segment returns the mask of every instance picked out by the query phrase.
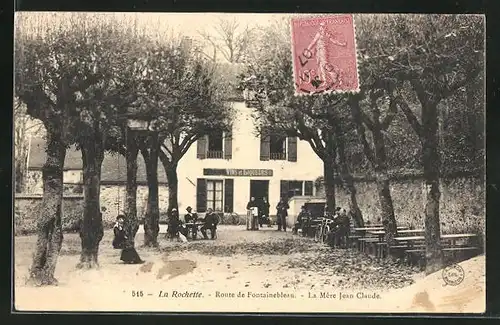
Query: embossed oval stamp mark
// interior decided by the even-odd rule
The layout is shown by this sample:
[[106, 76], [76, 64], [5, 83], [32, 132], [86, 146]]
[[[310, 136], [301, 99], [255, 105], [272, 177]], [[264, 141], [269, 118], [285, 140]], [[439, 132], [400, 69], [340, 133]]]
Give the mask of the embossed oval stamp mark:
[[456, 286], [460, 284], [464, 279], [465, 275], [465, 273], [463, 269], [460, 265], [454, 264], [444, 268], [442, 272], [442, 277], [444, 281], [447, 285]]

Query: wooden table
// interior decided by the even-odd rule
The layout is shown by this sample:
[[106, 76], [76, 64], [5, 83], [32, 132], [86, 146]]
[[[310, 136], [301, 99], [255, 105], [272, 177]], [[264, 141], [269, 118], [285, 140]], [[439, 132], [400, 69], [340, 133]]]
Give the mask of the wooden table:
[[451, 246], [452, 248], [456, 246], [456, 240], [464, 239], [469, 238], [475, 238], [479, 237], [475, 234], [467, 233], [463, 234], [452, 234], [442, 235], [441, 238], [443, 240], [449, 240], [450, 244], [450, 248]]
[[[359, 228], [353, 228], [354, 231], [366, 232], [375, 231], [382, 231], [385, 229], [382, 227], [363, 227]], [[404, 230], [409, 228], [405, 226], [398, 226], [397, 228], [399, 232], [399, 230]]]
[[203, 225], [205, 223], [203, 222], [187, 222], [189, 223], [185, 223], [185, 225], [188, 230], [188, 236], [191, 232], [192, 238], [193, 239], [195, 239], [197, 235], [198, 229], [198, 227]]
[[[451, 247], [455, 246], [455, 243], [457, 239], [471, 238], [475, 238], [478, 236], [475, 234], [466, 233], [464, 234], [453, 234], [441, 235], [441, 239], [448, 240], [450, 240], [451, 244]], [[421, 241], [425, 240], [425, 236], [410, 236], [406, 237], [395, 237], [395, 240], [399, 242], [404, 242]]]
[[[402, 234], [417, 233], [424, 233], [424, 229], [402, 229], [397, 231], [398, 234]], [[385, 230], [379, 230], [375, 231], [367, 231], [371, 234], [376, 235], [385, 235]]]

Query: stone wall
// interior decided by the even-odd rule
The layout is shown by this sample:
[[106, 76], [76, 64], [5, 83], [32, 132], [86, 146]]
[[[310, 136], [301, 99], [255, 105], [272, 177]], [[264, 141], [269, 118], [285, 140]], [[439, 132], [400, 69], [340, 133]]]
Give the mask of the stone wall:
[[[440, 206], [440, 217], [442, 233], [446, 233], [467, 231], [483, 233], [485, 228], [485, 192], [484, 181], [478, 178], [468, 177], [442, 179], [440, 186], [441, 193]], [[392, 180], [390, 188], [397, 222], [401, 225], [413, 226], [419, 228], [424, 226], [424, 219], [423, 215], [425, 200], [424, 184], [421, 178], [416, 179]], [[378, 222], [380, 217], [380, 206], [376, 190], [376, 185], [374, 181], [356, 181], [357, 199], [365, 221]], [[338, 185], [335, 193], [337, 206], [348, 207], [348, 193]], [[324, 195], [324, 189], [320, 187], [320, 195]]]
[[[36, 231], [37, 223], [37, 219], [39, 215], [42, 201], [42, 195], [16, 195], [14, 209], [14, 232], [16, 235], [20, 235], [32, 233]], [[83, 196], [63, 196], [62, 215], [62, 225], [64, 231], [72, 231], [77, 229], [77, 223], [83, 212]]]
[[[113, 219], [119, 214], [124, 212], [126, 196], [126, 185], [101, 185], [101, 190], [100, 199], [101, 209], [103, 212], [103, 217]], [[145, 217], [148, 191], [147, 185], [139, 185], [137, 189], [137, 207], [138, 217], [141, 218]], [[168, 188], [164, 185], [159, 185], [159, 196], [160, 220], [161, 221], [165, 220], [168, 206]]]

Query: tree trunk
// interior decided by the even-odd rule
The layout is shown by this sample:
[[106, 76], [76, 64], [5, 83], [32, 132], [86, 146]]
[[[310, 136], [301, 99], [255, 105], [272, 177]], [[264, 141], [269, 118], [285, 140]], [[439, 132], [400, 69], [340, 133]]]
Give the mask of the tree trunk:
[[45, 164], [43, 168], [43, 187], [44, 191], [41, 208], [41, 215], [38, 220], [37, 229], [37, 242], [30, 271], [30, 276], [27, 282], [36, 285], [43, 285], [58, 284], [54, 276], [57, 261], [63, 239], [61, 217], [63, 190], [63, 169], [66, 150], [60, 134], [55, 133], [48, 131], [47, 136], [47, 156]]
[[335, 169], [334, 158], [330, 156], [325, 156], [323, 161], [324, 171], [324, 182], [326, 201], [326, 212], [330, 215], [334, 214], [336, 204], [335, 199]]
[[374, 120], [374, 124], [372, 132], [375, 150], [374, 151], [374, 157], [376, 177], [377, 191], [381, 208], [382, 217], [381, 217], [385, 232], [385, 241], [390, 245], [394, 245], [394, 238], [397, 233], [397, 225], [394, 212], [393, 203], [390, 191], [390, 182], [387, 171], [387, 161], [384, 138], [382, 134], [378, 114]]
[[126, 197], [126, 207], [125, 211], [130, 228], [131, 233], [130, 240], [132, 245], [134, 245], [134, 239], [139, 227], [139, 223], [137, 213], [137, 171], [138, 167], [137, 160], [139, 150], [137, 145], [136, 140], [133, 135], [128, 135], [127, 140], [127, 150], [126, 154], [127, 172]]
[[362, 213], [358, 205], [356, 195], [356, 189], [354, 184], [354, 180], [349, 170], [345, 153], [345, 140], [342, 131], [339, 126], [340, 124], [339, 122], [335, 127], [335, 132], [337, 145], [339, 165], [340, 169], [340, 173], [342, 181], [349, 194], [349, 213], [353, 220], [356, 227], [363, 227], [364, 223]]
[[482, 107], [477, 104], [476, 98], [478, 91], [478, 81], [474, 81], [466, 86], [466, 96], [467, 136], [468, 146], [470, 149], [470, 158], [473, 164], [473, 169], [482, 169], [484, 162], [484, 155], [481, 153], [484, 146], [484, 140], [483, 136], [484, 132], [484, 124]]
[[381, 208], [382, 218], [382, 223], [384, 227], [385, 235], [384, 234], [385, 240], [389, 245], [394, 245], [394, 238], [397, 233], [397, 226], [395, 218], [392, 199], [390, 191], [390, 183], [389, 178], [386, 172], [378, 171], [380, 172], [376, 172], [376, 178], [377, 192]]
[[429, 274], [439, 270], [443, 267], [443, 257], [440, 236], [440, 224], [439, 211], [440, 191], [439, 186], [440, 162], [438, 148], [438, 128], [437, 103], [431, 103], [422, 106], [422, 135], [424, 176], [426, 197], [425, 210], [425, 231], [426, 253], [426, 273]]
[[81, 252], [80, 261], [77, 265], [78, 268], [91, 268], [98, 267], [98, 255], [99, 245], [103, 235], [102, 215], [100, 209], [100, 183], [102, 162], [104, 157], [103, 142], [100, 137], [90, 137], [82, 143], [83, 176], [84, 188], [84, 199], [83, 218], [80, 230], [80, 234], [82, 250]]
[[21, 158], [15, 160], [15, 192], [17, 193], [21, 193], [24, 191], [25, 175], [25, 164], [19, 159], [23, 159]]
[[165, 163], [164, 161], [163, 165], [166, 173], [168, 184], [168, 211], [171, 211], [172, 208], [178, 208], [178, 184], [177, 167], [177, 163]]
[[143, 155], [145, 161], [148, 185], [148, 199], [146, 213], [144, 223], [144, 245], [150, 247], [158, 247], [157, 239], [159, 231], [159, 200], [158, 177], [158, 152], [159, 150], [158, 135], [152, 135], [152, 142], [148, 153], [144, 152]]

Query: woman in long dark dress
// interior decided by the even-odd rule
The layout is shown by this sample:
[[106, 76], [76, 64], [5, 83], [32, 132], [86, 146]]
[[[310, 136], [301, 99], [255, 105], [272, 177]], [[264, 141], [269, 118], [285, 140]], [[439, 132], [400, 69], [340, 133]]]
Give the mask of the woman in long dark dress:
[[133, 245], [133, 242], [130, 238], [130, 228], [128, 224], [124, 215], [120, 215], [117, 217], [117, 221], [113, 229], [114, 233], [113, 247], [116, 249], [122, 249], [120, 260], [128, 264], [140, 264], [144, 262], [139, 256]]

